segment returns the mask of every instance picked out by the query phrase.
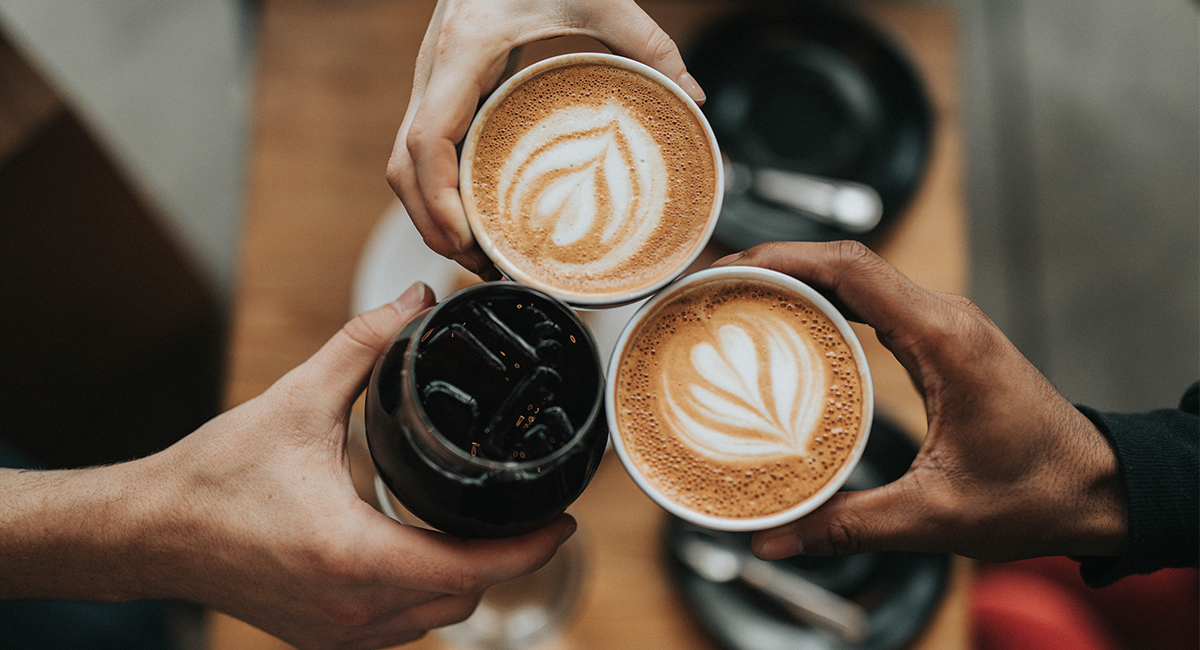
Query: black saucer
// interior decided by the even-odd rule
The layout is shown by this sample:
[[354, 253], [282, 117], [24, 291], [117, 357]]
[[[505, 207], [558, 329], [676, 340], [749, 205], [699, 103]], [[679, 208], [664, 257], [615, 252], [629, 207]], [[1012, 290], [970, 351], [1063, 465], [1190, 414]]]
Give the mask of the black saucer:
[[900, 50], [866, 21], [836, 6], [822, 2], [800, 1], [773, 4], [722, 20], [699, 39], [686, 57], [687, 66], [708, 94], [704, 109], [724, 152], [735, 162], [859, 182], [875, 188], [885, 208], [879, 227], [860, 236], [816, 222], [748, 194], [727, 193], [715, 237], [737, 250], [770, 240], [826, 240], [868, 236], [885, 228], [903, 211], [923, 176], [930, 148], [932, 113], [919, 77]]
[[[779, 565], [867, 607], [872, 634], [861, 643], [851, 644], [790, 619], [775, 603], [740, 582], [714, 583], [700, 577], [677, 558], [678, 542], [698, 528], [677, 518], [670, 518], [666, 537], [668, 565], [681, 595], [691, 607], [697, 621], [721, 645], [732, 650], [831, 650], [835, 649], [892, 650], [906, 646], [923, 629], [939, 603], [948, 583], [951, 566], [950, 555], [891, 552], [866, 553], [841, 558], [799, 557], [776, 561]], [[905, 473], [916, 454], [916, 446], [896, 426], [876, 416], [863, 459], [844, 489], [865, 489], [888, 483]], [[750, 533], [705, 532], [749, 554]]]

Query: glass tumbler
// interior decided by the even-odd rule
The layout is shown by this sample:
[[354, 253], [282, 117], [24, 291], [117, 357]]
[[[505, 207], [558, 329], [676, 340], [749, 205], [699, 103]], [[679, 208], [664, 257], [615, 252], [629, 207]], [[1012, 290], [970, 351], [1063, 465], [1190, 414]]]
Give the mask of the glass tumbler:
[[510, 282], [493, 282], [467, 287], [410, 320], [375, 366], [366, 395], [365, 420], [367, 442], [380, 480], [406, 510], [431, 527], [459, 537], [505, 537], [535, 530], [563, 511], [582, 493], [597, 469], [606, 447], [608, 431], [603, 403], [603, 375], [594, 339], [572, 309], [546, 293]]

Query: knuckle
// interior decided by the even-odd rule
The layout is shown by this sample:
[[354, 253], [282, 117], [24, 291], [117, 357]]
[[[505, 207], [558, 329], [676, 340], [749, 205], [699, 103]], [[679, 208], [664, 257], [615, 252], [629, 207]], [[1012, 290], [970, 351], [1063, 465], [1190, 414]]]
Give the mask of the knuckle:
[[397, 196], [403, 196], [407, 188], [407, 179], [414, 174], [412, 165], [411, 158], [398, 152], [394, 152], [390, 156], [385, 169], [385, 177], [389, 185]]
[[863, 551], [863, 542], [862, 527], [858, 521], [842, 516], [829, 523], [826, 529], [826, 541], [830, 555], [839, 556], [853, 555]]
[[455, 595], [469, 595], [479, 593], [491, 585], [480, 572], [471, 567], [459, 565], [453, 568], [447, 578], [446, 585], [448, 593]]
[[405, 148], [412, 159], [417, 159], [426, 142], [426, 137], [429, 130], [418, 113], [417, 117], [410, 126], [408, 132], [404, 137]]
[[372, 564], [365, 561], [352, 545], [331, 535], [324, 535], [317, 533], [312, 536], [319, 541], [304, 553], [308, 556], [305, 563], [311, 567], [311, 579], [329, 585], [336, 591], [346, 592], [371, 583], [375, 577], [371, 570]]
[[950, 293], [941, 293], [942, 298], [958, 309], [961, 309], [975, 315], [982, 315], [983, 313], [971, 299], [963, 295]]
[[354, 348], [360, 348], [369, 353], [374, 353], [387, 341], [388, 336], [373, 319], [368, 317], [368, 312], [354, 317], [345, 324], [342, 331], [345, 338]]
[[669, 60], [675, 56], [678, 51], [676, 43], [666, 32], [654, 26], [647, 39], [646, 44], [646, 50], [652, 61], [661, 63]]
[[867, 246], [858, 240], [842, 240], [830, 244], [834, 247], [835, 257], [843, 268], [858, 268], [866, 266], [874, 266], [882, 262], [882, 259]]

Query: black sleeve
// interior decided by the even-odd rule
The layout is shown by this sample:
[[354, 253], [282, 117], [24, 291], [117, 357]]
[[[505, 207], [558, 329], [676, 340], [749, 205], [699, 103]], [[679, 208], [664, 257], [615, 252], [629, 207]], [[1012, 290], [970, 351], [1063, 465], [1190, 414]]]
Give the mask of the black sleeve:
[[1198, 451], [1200, 388], [1199, 381], [1187, 390], [1178, 409], [1165, 409], [1143, 414], [1121, 414], [1101, 413], [1086, 407], [1078, 407], [1108, 439], [1116, 454], [1128, 501], [1129, 529], [1125, 549], [1120, 557], [1081, 558], [1080, 574], [1091, 587], [1107, 586], [1128, 575], [1149, 573], [1167, 567], [1197, 567], [1200, 554], [1200, 455]]

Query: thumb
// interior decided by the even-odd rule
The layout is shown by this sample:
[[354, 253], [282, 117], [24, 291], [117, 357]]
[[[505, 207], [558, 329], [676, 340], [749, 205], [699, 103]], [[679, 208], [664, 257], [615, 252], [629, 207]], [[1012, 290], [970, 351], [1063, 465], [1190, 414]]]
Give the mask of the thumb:
[[589, 34], [602, 42], [616, 54], [637, 60], [661, 72], [680, 86], [682, 90], [698, 104], [704, 104], [706, 95], [695, 79], [688, 73], [677, 45], [665, 31], [634, 2], [628, 0], [623, 8], [615, 9], [608, 3], [583, 3], [578, 21], [589, 27]]
[[399, 298], [391, 303], [358, 315], [348, 322], [306, 362], [297, 369], [311, 390], [323, 401], [333, 400], [339, 405], [355, 397], [362, 389], [377, 359], [405, 325], [423, 309], [434, 304], [433, 291], [426, 285], [419, 282], [409, 287]]
[[750, 544], [755, 555], [766, 560], [776, 560], [800, 554], [823, 556], [841, 556], [877, 550], [928, 550], [926, 536], [919, 532], [933, 529], [923, 525], [925, 511], [916, 500], [906, 495], [907, 483], [902, 480], [871, 490], [838, 493], [822, 506], [805, 517], [776, 528], [755, 533]]

